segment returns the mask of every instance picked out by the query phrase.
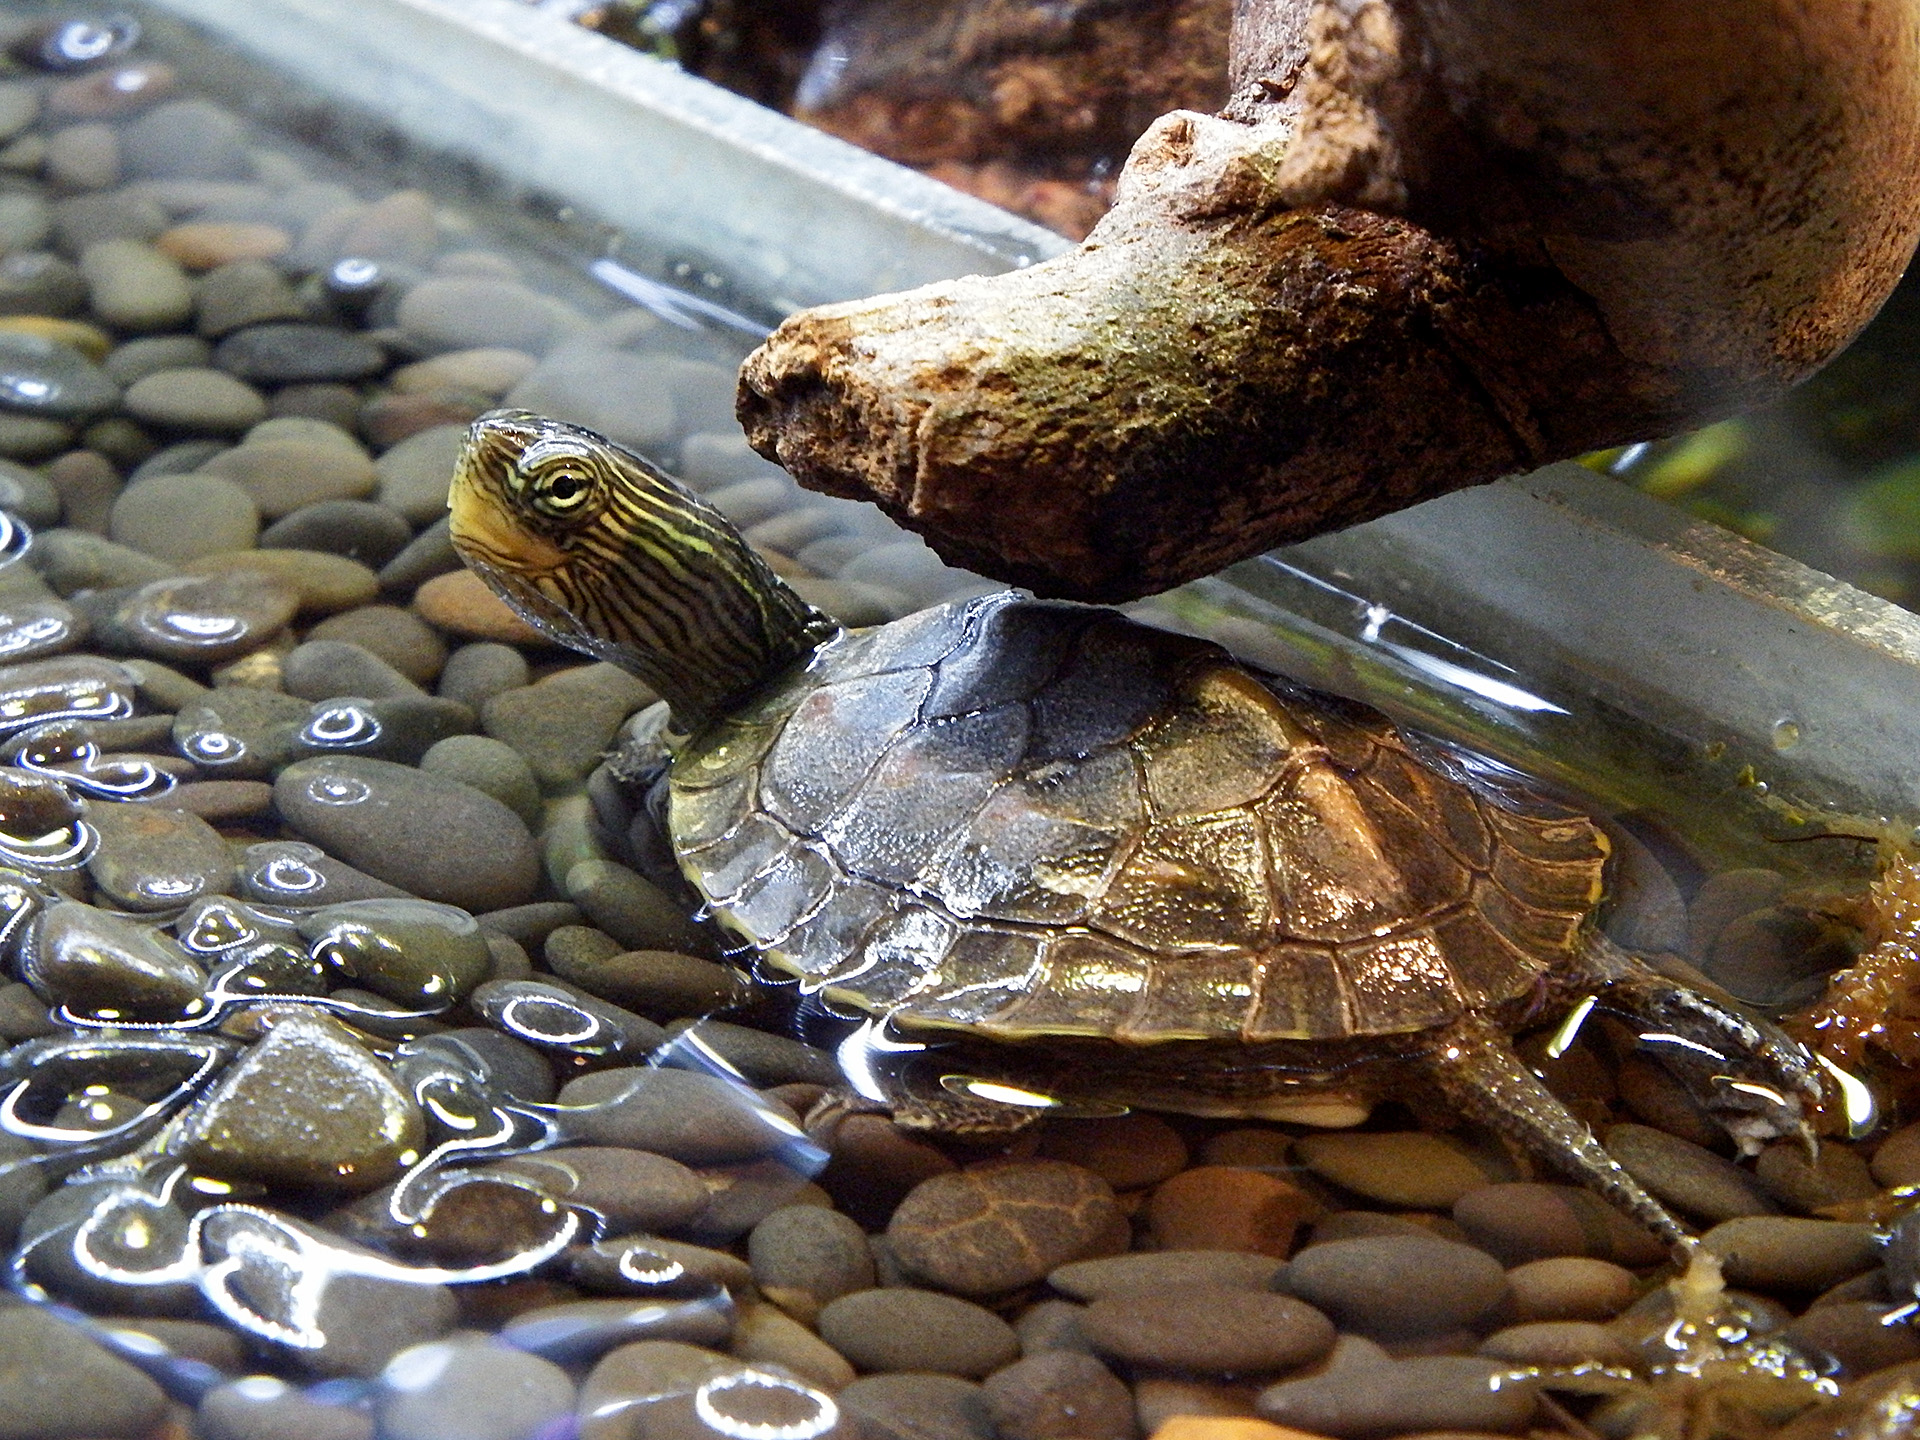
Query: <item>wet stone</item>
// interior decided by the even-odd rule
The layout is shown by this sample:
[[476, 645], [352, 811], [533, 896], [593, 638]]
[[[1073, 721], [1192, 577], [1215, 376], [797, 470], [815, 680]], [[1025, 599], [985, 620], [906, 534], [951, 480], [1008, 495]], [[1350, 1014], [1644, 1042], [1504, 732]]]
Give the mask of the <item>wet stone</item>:
[[47, 178], [59, 188], [72, 191], [102, 190], [114, 185], [120, 176], [120, 158], [117, 134], [111, 126], [99, 122], [63, 126], [47, 136], [45, 162]]
[[366, 605], [325, 619], [306, 632], [309, 641], [339, 641], [358, 645], [382, 659], [418, 686], [432, 684], [446, 658], [446, 644], [416, 615], [391, 605]]
[[131, 384], [122, 400], [126, 411], [136, 418], [169, 429], [229, 434], [243, 431], [267, 417], [267, 403], [256, 389], [216, 369], [180, 368], [159, 371]]
[[976, 1440], [996, 1440], [985, 1393], [978, 1384], [950, 1376], [905, 1373], [864, 1377], [845, 1387], [834, 1396], [844, 1414], [853, 1419], [863, 1440]]
[[572, 1252], [568, 1264], [568, 1276], [581, 1287], [602, 1293], [656, 1295], [687, 1297], [713, 1293], [719, 1287], [738, 1292], [753, 1280], [746, 1264], [727, 1252], [651, 1236], [629, 1236], [595, 1243]]
[[1594, 1322], [1565, 1320], [1528, 1323], [1506, 1327], [1487, 1337], [1477, 1349], [1480, 1354], [1516, 1365], [1535, 1365], [1551, 1368], [1569, 1368], [1596, 1363], [1630, 1369], [1635, 1358], [1630, 1347], [1607, 1327]]
[[95, 318], [119, 330], [145, 332], [176, 328], [193, 314], [193, 288], [179, 264], [140, 239], [104, 239], [87, 246], [79, 258], [79, 269], [89, 288], [89, 304]]
[[1871, 1225], [1775, 1216], [1732, 1218], [1716, 1225], [1703, 1238], [1703, 1245], [1720, 1258], [1728, 1283], [1766, 1290], [1818, 1292], [1880, 1263]]
[[324, 381], [361, 381], [387, 368], [385, 350], [365, 336], [327, 326], [297, 323], [254, 325], [232, 332], [216, 347], [214, 365], [246, 381], [267, 385]]
[[[637, 1411], [652, 1416], [665, 1396], [691, 1395], [704, 1382], [737, 1369], [737, 1363], [718, 1353], [682, 1342], [667, 1340], [639, 1340], [613, 1350], [600, 1359], [586, 1378], [579, 1401], [580, 1413], [592, 1417], [581, 1429], [582, 1440], [637, 1440], [640, 1433], [624, 1422]], [[701, 1435], [701, 1430], [689, 1427], [688, 1437]]]
[[797, 1118], [770, 1108], [728, 1081], [690, 1071], [644, 1068], [601, 1070], [571, 1081], [561, 1090], [561, 1104], [584, 1108], [568, 1118], [571, 1131], [590, 1143], [648, 1150], [694, 1166], [719, 1165], [754, 1160], [781, 1152], [793, 1141]]
[[[199, 335], [214, 340], [247, 327], [282, 321], [304, 320], [307, 311], [278, 267], [262, 259], [239, 259], [220, 265], [202, 278], [199, 286], [197, 327]], [[202, 349], [202, 359], [193, 363], [205, 365], [211, 362], [211, 349]]]
[[104, 646], [146, 654], [163, 660], [214, 666], [256, 650], [288, 625], [298, 608], [298, 595], [278, 579], [256, 573], [236, 572], [212, 577], [187, 576], [152, 582], [133, 591], [106, 621], [96, 622], [96, 632]]
[[198, 1404], [194, 1424], [207, 1440], [373, 1440], [374, 1418], [361, 1409], [323, 1403], [306, 1397], [300, 1390], [274, 1377], [254, 1375], [211, 1390]]
[[51, 231], [52, 219], [46, 202], [40, 196], [24, 193], [0, 194], [0, 249], [8, 253], [29, 252], [44, 243]]
[[528, 683], [528, 664], [521, 652], [511, 646], [487, 642], [478, 642], [458, 647], [448, 658], [439, 678], [437, 693], [469, 705], [478, 713], [489, 698]]
[[1610, 1262], [1582, 1257], [1558, 1257], [1528, 1262], [1506, 1272], [1512, 1311], [1517, 1320], [1528, 1322], [1572, 1320], [1601, 1321], [1613, 1318], [1633, 1300], [1637, 1284], [1633, 1272]]
[[528, 409], [589, 428], [625, 446], [648, 453], [671, 441], [677, 427], [676, 404], [659, 358], [612, 350], [567, 346], [555, 351], [506, 395], [504, 403], [513, 408]]
[[61, 456], [48, 467], [47, 477], [66, 523], [74, 528], [104, 535], [107, 529], [112, 505], [122, 490], [118, 472], [109, 458], [90, 450], [80, 450]]
[[242, 894], [258, 903], [307, 907], [372, 899], [412, 898], [406, 892], [333, 859], [313, 845], [297, 841], [273, 841], [247, 846], [239, 866]]
[[244, 180], [253, 178], [254, 168], [241, 124], [231, 113], [204, 99], [183, 99], [158, 105], [131, 121], [123, 132], [129, 174], [149, 179]]
[[499, 694], [484, 705], [481, 718], [485, 732], [522, 752], [544, 786], [557, 790], [579, 782], [599, 762], [622, 722], [635, 711], [657, 698], [643, 682], [612, 664], [602, 663], [565, 670], [533, 685]]
[[464, 425], [445, 425], [417, 433], [383, 453], [375, 464], [378, 474], [377, 500], [416, 525], [427, 524], [443, 516], [456, 460], [466, 437]]
[[434, 1008], [458, 1002], [486, 979], [491, 965], [485, 939], [472, 915], [454, 906], [413, 899], [368, 899], [324, 906], [300, 918], [297, 929], [315, 955], [345, 979], [409, 1008]]
[[[475, 575], [465, 570], [454, 570], [425, 580], [414, 595], [414, 605], [421, 617], [439, 629], [459, 637], [537, 647], [549, 644], [546, 636], [514, 612]], [[383, 584], [393, 586], [393, 573], [408, 556], [404, 553], [383, 572]]]
[[[85, 253], [102, 242], [122, 242], [147, 248], [142, 242], [151, 241], [167, 224], [166, 210], [147, 198], [124, 188], [110, 192], [74, 195], [55, 202], [53, 211], [56, 245], [61, 251], [84, 262]], [[173, 264], [151, 251], [154, 259]]]
[[108, 521], [108, 534], [113, 540], [176, 566], [208, 554], [251, 547], [259, 530], [259, 512], [253, 499], [240, 485], [213, 475], [185, 474], [157, 476], [123, 490], [113, 504]]
[[1127, 1387], [1093, 1356], [1066, 1351], [1027, 1357], [998, 1371], [984, 1382], [985, 1397], [996, 1432], [1004, 1440], [1132, 1440], [1136, 1434], [1134, 1401]]
[[235, 221], [204, 221], [176, 224], [155, 238], [155, 247], [190, 270], [204, 271], [245, 259], [271, 260], [291, 247], [291, 236], [279, 226]]
[[1362, 1133], [1332, 1133], [1303, 1136], [1295, 1145], [1295, 1154], [1312, 1173], [1355, 1193], [1386, 1204], [1422, 1209], [1449, 1209], [1467, 1190], [1504, 1178], [1464, 1146], [1445, 1137], [1418, 1132]]
[[1660, 1239], [1588, 1192], [1569, 1186], [1519, 1182], [1484, 1186], [1461, 1197], [1453, 1208], [1453, 1217], [1475, 1244], [1510, 1266], [1557, 1256], [1587, 1256], [1633, 1267], [1656, 1264], [1666, 1259], [1666, 1248]]
[[205, 978], [202, 970], [172, 943], [151, 930], [88, 905], [62, 901], [49, 907], [36, 924], [30, 955], [22, 967], [22, 976], [48, 1004], [66, 1006], [77, 1013], [117, 1013], [146, 1017], [179, 1016], [199, 1001]]
[[567, 1365], [593, 1360], [621, 1346], [648, 1339], [675, 1340], [698, 1345], [710, 1345], [724, 1340], [733, 1326], [727, 1308], [701, 1300], [672, 1301], [603, 1299], [578, 1301], [535, 1308], [515, 1316], [499, 1331], [499, 1342]]
[[409, 290], [399, 305], [396, 320], [409, 342], [419, 351], [429, 353], [497, 346], [543, 355], [558, 336], [577, 328], [580, 322], [569, 308], [512, 280], [471, 277], [445, 277], [426, 280]]
[[[459, 781], [493, 796], [513, 810], [532, 828], [541, 822], [542, 804], [539, 788], [522, 756], [500, 742], [479, 735], [459, 734], [437, 741], [419, 760], [421, 770]], [[584, 988], [620, 1004], [629, 1003], [619, 994], [587, 984]], [[456, 706], [465, 711], [458, 701], [438, 700], [439, 704]], [[558, 972], [570, 979], [578, 978], [563, 970]]]
[[1169, 1286], [1153, 1292], [1127, 1290], [1093, 1301], [1079, 1319], [1082, 1331], [1097, 1353], [1128, 1363], [1213, 1374], [1272, 1373], [1315, 1361], [1331, 1349], [1336, 1338], [1333, 1323], [1312, 1306], [1287, 1296], [1202, 1285]]
[[1684, 1213], [1708, 1221], [1772, 1213], [1774, 1207], [1747, 1171], [1687, 1141], [1643, 1125], [1619, 1124], [1606, 1129], [1604, 1140], [1610, 1154], [1654, 1195]]
[[361, 755], [407, 764], [418, 762], [436, 744], [471, 728], [472, 713], [461, 704], [431, 696], [417, 695], [374, 700], [347, 698], [317, 702], [295, 739], [298, 755], [345, 754]]
[[[594, 994], [656, 1019], [705, 1016], [739, 1001], [743, 989], [740, 974], [729, 966], [675, 952], [650, 950], [625, 951], [615, 942], [611, 955], [547, 954], [548, 963], [556, 973]], [[803, 1047], [805, 1054], [788, 1053], [783, 1048], [800, 1043], [754, 1030], [752, 1034], [781, 1043], [778, 1057], [769, 1050], [746, 1060], [745, 1072], [761, 1083], [776, 1083], [769, 1078], [775, 1067], [784, 1073], [799, 1068], [809, 1075], [824, 1074], [816, 1055], [832, 1066], [832, 1059], [813, 1047]]]
[[373, 652], [347, 641], [309, 641], [293, 649], [282, 661], [282, 681], [287, 693], [313, 702], [343, 695], [373, 699], [422, 696], [420, 688]]
[[237, 780], [187, 782], [169, 792], [165, 798], [169, 805], [214, 823], [256, 818], [266, 815], [271, 807], [271, 787], [259, 781]]
[[1286, 1256], [1299, 1223], [1320, 1208], [1305, 1192], [1288, 1181], [1258, 1171], [1226, 1166], [1201, 1166], [1184, 1171], [1158, 1186], [1148, 1204], [1149, 1226], [1158, 1246], [1163, 1249], [1223, 1249]]
[[377, 571], [403, 550], [411, 538], [411, 530], [403, 518], [383, 506], [365, 500], [335, 499], [314, 501], [285, 514], [260, 533], [260, 547], [316, 551], [342, 555]]
[[576, 906], [564, 901], [546, 901], [505, 908], [484, 913], [477, 917], [483, 928], [511, 938], [523, 946], [539, 950], [553, 931], [563, 926], [580, 924], [584, 918]]
[[180, 753], [211, 774], [234, 779], [262, 779], [293, 758], [297, 734], [309, 714], [310, 704], [291, 695], [245, 687], [228, 687], [208, 693], [206, 699], [181, 706], [174, 719], [173, 740]]
[[[48, 658], [0, 667], [0, 733], [11, 734], [32, 725], [64, 719], [99, 720], [119, 718], [133, 712], [134, 678], [126, 667], [91, 656], [77, 655]], [[0, 815], [0, 826], [7, 821]]]
[[677, 1020], [667, 1025], [669, 1035], [692, 1034], [755, 1085], [764, 1087], [801, 1083], [826, 1087], [839, 1084], [844, 1076], [830, 1051], [762, 1029], [708, 1018]]
[[[629, 1061], [642, 1059], [667, 1040], [664, 1030], [652, 1022], [614, 1006], [536, 979], [491, 979], [477, 988], [468, 1001], [475, 1014], [529, 1045], [563, 1055]], [[626, 1141], [607, 1137], [625, 1132], [602, 1125], [603, 1117], [589, 1117], [578, 1131], [579, 1138], [623, 1145]]]
[[1059, 1161], [993, 1161], [923, 1181], [899, 1204], [887, 1228], [887, 1237], [904, 1270], [918, 1278], [961, 1295], [994, 1295], [1037, 1281], [1058, 1266], [1082, 1257], [1109, 1235], [1118, 1213], [1109, 1185], [1091, 1172]]
[[120, 389], [106, 374], [71, 346], [19, 331], [0, 329], [0, 408], [59, 418], [89, 417], [111, 409], [120, 399]]
[[600, 1216], [606, 1235], [615, 1237], [645, 1231], [677, 1229], [693, 1218], [708, 1204], [709, 1192], [693, 1169], [663, 1156], [623, 1147], [573, 1146], [505, 1160], [485, 1168], [484, 1174], [525, 1176], [541, 1194]]
[[17, 460], [34, 461], [46, 459], [72, 447], [77, 436], [73, 424], [55, 419], [0, 412], [0, 455]]
[[464, 784], [388, 762], [350, 757], [327, 757], [297, 762], [282, 772], [275, 785], [276, 808], [289, 827], [340, 860], [416, 895], [478, 912], [521, 903], [531, 897], [539, 882], [539, 863], [533, 840], [521, 819], [497, 800]]
[[222, 475], [244, 488], [268, 520], [277, 520], [309, 506], [325, 502], [359, 500], [373, 492], [375, 479], [373, 462], [358, 448], [306, 439], [251, 439], [205, 463], [202, 473]]
[[1055, 1290], [1074, 1299], [1088, 1301], [1128, 1291], [1156, 1292], [1167, 1287], [1202, 1286], [1218, 1290], [1264, 1291], [1284, 1288], [1277, 1281], [1287, 1268], [1283, 1261], [1267, 1255], [1219, 1250], [1173, 1250], [1116, 1255], [1072, 1262], [1052, 1270], [1046, 1279]]
[[103, 370], [121, 386], [129, 386], [149, 375], [165, 370], [204, 368], [210, 360], [211, 349], [205, 342], [191, 336], [162, 335], [133, 338], [115, 347], [103, 361]]
[[850, 1218], [838, 1212], [811, 1205], [789, 1205], [776, 1210], [754, 1227], [748, 1239], [748, 1255], [754, 1281], [766, 1296], [805, 1322], [812, 1319], [822, 1305], [875, 1284], [874, 1261], [864, 1232]]
[[[1287, 1266], [1287, 1290], [1333, 1317], [1343, 1330], [1389, 1342], [1438, 1335], [1470, 1324], [1498, 1304], [1508, 1292], [1501, 1264], [1481, 1250], [1442, 1239], [1419, 1236], [1378, 1236], [1316, 1245], [1302, 1252]], [[1417, 1308], [1406, 1303], [1409, 1293], [1423, 1297]]]
[[1019, 1349], [1012, 1327], [984, 1307], [946, 1294], [911, 1288], [867, 1289], [832, 1300], [818, 1313], [819, 1336], [863, 1372], [925, 1372], [981, 1378], [1016, 1358]]
[[166, 1409], [166, 1398], [159, 1386], [128, 1362], [113, 1355], [52, 1314], [29, 1305], [0, 1307], [0, 1413], [6, 1417], [0, 1433], [20, 1437], [81, 1436], [137, 1440], [158, 1424]]
[[528, 1440], [550, 1431], [573, 1412], [576, 1388], [566, 1372], [549, 1361], [477, 1340], [436, 1342], [397, 1354], [384, 1373], [389, 1388], [378, 1413], [383, 1440]]
[[1885, 1323], [1891, 1306], [1876, 1301], [1853, 1301], [1813, 1307], [1782, 1331], [1782, 1338], [1812, 1357], [1827, 1357], [1839, 1363], [1850, 1379], [1891, 1366], [1920, 1360], [1920, 1333], [1909, 1324]]
[[86, 636], [85, 622], [67, 605], [54, 599], [0, 598], [0, 663], [12, 664], [69, 650]]
[[1849, 1147], [1829, 1141], [1822, 1142], [1817, 1161], [1809, 1161], [1804, 1147], [1797, 1142], [1783, 1140], [1766, 1147], [1756, 1159], [1754, 1177], [1763, 1191], [1785, 1209], [1804, 1214], [1844, 1202], [1872, 1198], [1878, 1189], [1865, 1159]]
[[1891, 1188], [1920, 1183], [1920, 1123], [1912, 1123], [1894, 1131], [1879, 1144], [1870, 1160], [1870, 1175], [1879, 1185]]
[[1508, 1431], [1520, 1428], [1531, 1416], [1537, 1403], [1533, 1383], [1500, 1381], [1508, 1367], [1501, 1361], [1471, 1356], [1435, 1356], [1393, 1360], [1372, 1343], [1358, 1337], [1344, 1337], [1324, 1371], [1303, 1379], [1284, 1381], [1261, 1392], [1256, 1402], [1259, 1415], [1281, 1425], [1346, 1440], [1434, 1431]]
[[236, 884], [232, 858], [222, 837], [207, 821], [184, 810], [157, 804], [131, 805], [108, 803], [89, 806], [89, 820], [101, 838], [99, 847], [87, 868], [102, 895], [121, 908], [137, 911], [167, 910], [203, 895], [228, 891]]
[[331, 1022], [283, 1012], [266, 1036], [230, 1065], [188, 1121], [179, 1141], [181, 1151], [206, 1173], [241, 1180], [364, 1191], [392, 1181], [420, 1153], [425, 1120], [410, 1096], [396, 1084], [386, 1067]]
[[65, 259], [45, 251], [21, 251], [0, 258], [0, 314], [69, 315], [79, 310], [86, 301], [87, 285], [78, 268]]
[[1092, 1171], [1119, 1192], [1161, 1183], [1186, 1167], [1188, 1150], [1178, 1133], [1164, 1119], [1146, 1112], [1110, 1119], [1054, 1121], [1045, 1127], [1038, 1155], [1073, 1163]]
[[594, 923], [630, 950], [664, 950], [684, 953], [708, 950], [706, 935], [692, 923], [682, 903], [630, 868], [609, 860], [584, 860], [565, 871], [566, 893]]
[[448, 353], [401, 367], [389, 377], [392, 389], [403, 394], [428, 393], [442, 389], [472, 390], [492, 397], [502, 396], [536, 366], [538, 360], [525, 352], [497, 347], [489, 347]]

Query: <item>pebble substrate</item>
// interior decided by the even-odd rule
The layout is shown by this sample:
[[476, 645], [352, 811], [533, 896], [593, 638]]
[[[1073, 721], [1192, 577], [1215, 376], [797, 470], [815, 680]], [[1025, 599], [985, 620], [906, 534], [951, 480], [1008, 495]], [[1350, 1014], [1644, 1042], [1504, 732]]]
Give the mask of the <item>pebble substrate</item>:
[[[552, 652], [459, 567], [445, 537], [443, 495], [465, 421], [503, 401], [592, 425], [659, 458], [733, 517], [814, 602], [856, 625], [982, 588], [867, 512], [805, 495], [747, 451], [730, 422], [730, 350], [643, 312], [600, 313], [527, 284], [532, 263], [419, 193], [355, 194], [175, 85], [166, 64], [125, 56], [51, 75], [15, 58], [0, 91], [0, 506], [36, 531], [27, 558], [0, 569], [0, 945], [16, 979], [0, 987], [6, 1083], [31, 1080], [19, 1133], [0, 1134], [0, 1225], [26, 1285], [97, 1318], [91, 1331], [20, 1299], [0, 1306], [0, 1436], [499, 1440], [730, 1435], [770, 1440], [1124, 1440], [1197, 1415], [1185, 1438], [1279, 1436], [1245, 1418], [1353, 1440], [1428, 1432], [1565, 1433], [1527, 1366], [1640, 1365], [1665, 1321], [1661, 1246], [1581, 1190], [1535, 1181], [1485, 1139], [1433, 1133], [1393, 1110], [1353, 1134], [1140, 1115], [1046, 1122], [1005, 1152], [983, 1153], [856, 1114], [809, 1146], [796, 1127], [838, 1072], [830, 1051], [795, 1038], [785, 996], [750, 997], [680, 901], [601, 757], [650, 695], [632, 676]], [[1743, 1165], [1680, 1091], [1598, 1026], [1545, 1072], [1648, 1188], [1707, 1230], [1757, 1330], [1785, 1336], [1847, 1386], [1835, 1415], [1920, 1373], [1920, 1335], [1881, 1320], [1914, 1284], [1849, 1208], [1920, 1177], [1920, 1126], [1808, 1160], [1784, 1144]], [[1688, 899], [1644, 856], [1617, 937], [1683, 953], [1774, 1001], [1804, 979], [1772, 872], [1716, 875]], [[555, 1099], [570, 1107], [565, 1146], [474, 1164], [404, 1224], [395, 1186], [428, 1148]], [[646, 1064], [690, 1023], [755, 1086]], [[536, 1251], [580, 1215], [595, 1222], [533, 1272], [468, 1284], [422, 1283]], [[84, 1138], [126, 1124], [198, 1066], [177, 1116], [94, 1155]], [[56, 1024], [49, 1007], [157, 1024], [204, 1014], [224, 994], [218, 1026], [108, 1031]], [[1649, 1402], [1568, 1397], [1604, 1435], [1633, 1434]], [[49, 867], [47, 849], [93, 837], [79, 868]], [[95, 1169], [17, 1162], [85, 1151]]]

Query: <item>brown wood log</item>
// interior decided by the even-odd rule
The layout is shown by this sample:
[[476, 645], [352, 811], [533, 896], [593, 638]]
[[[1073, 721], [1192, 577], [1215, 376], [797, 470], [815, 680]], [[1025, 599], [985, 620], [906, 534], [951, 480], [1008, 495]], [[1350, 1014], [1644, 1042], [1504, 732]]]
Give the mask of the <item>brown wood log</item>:
[[789, 319], [743, 368], [738, 408], [752, 444], [816, 489], [875, 500], [955, 562], [1054, 594], [1109, 601], [1157, 591], [1270, 547], [1598, 446], [1651, 437], [1772, 398], [1830, 358], [1871, 316], [1899, 278], [1920, 232], [1920, 7], [1897, 0], [1242, 0], [1235, 17], [1233, 95], [1220, 116], [1166, 115], [1133, 148], [1114, 209], [1077, 251], [1032, 269], [806, 311]]

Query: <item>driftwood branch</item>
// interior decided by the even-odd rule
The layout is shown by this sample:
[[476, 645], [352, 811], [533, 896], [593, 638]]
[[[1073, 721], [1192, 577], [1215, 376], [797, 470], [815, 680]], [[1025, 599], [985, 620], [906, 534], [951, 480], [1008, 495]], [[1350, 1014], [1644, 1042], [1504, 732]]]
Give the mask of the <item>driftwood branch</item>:
[[1769, 399], [1825, 362], [1871, 317], [1906, 265], [1920, 227], [1920, 14], [1910, 0], [1860, 0], [1844, 7], [1761, 0], [1244, 0], [1235, 17], [1231, 98], [1220, 115], [1168, 114], [1134, 146], [1113, 209], [1077, 251], [1032, 269], [807, 311], [787, 321], [743, 369], [739, 411], [754, 445], [817, 489], [876, 500], [955, 562], [1054, 594], [1109, 600], [1150, 593], [1266, 548], [1598, 446], [1653, 436]]

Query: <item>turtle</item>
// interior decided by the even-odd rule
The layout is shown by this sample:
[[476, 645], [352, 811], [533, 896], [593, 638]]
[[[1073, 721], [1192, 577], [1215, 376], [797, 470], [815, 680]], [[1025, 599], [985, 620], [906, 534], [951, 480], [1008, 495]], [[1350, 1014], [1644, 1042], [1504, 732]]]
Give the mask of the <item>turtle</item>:
[[1689, 1232], [1622, 1168], [1513, 1050], [1516, 1030], [1597, 1009], [1619, 1018], [1749, 1154], [1774, 1137], [1802, 1136], [1821, 1089], [1814, 1057], [1774, 1026], [1610, 943], [1597, 926], [1611, 844], [1603, 825], [1469, 754], [1401, 730], [1378, 711], [1248, 669], [1215, 643], [1139, 623], [1114, 610], [1001, 591], [950, 602], [872, 628], [842, 628], [786, 585], [719, 512], [647, 460], [588, 430], [522, 411], [497, 410], [473, 422], [450, 489], [451, 540], [466, 563], [515, 610], [556, 642], [632, 671], [661, 697], [666, 829], [675, 861], [710, 915], [757, 965], [864, 1022], [839, 1049], [851, 1090], [905, 1122], [976, 1134], [1046, 1113], [1122, 1113], [1129, 1108], [1352, 1125], [1388, 1094], [1433, 1096], [1682, 1245]]

